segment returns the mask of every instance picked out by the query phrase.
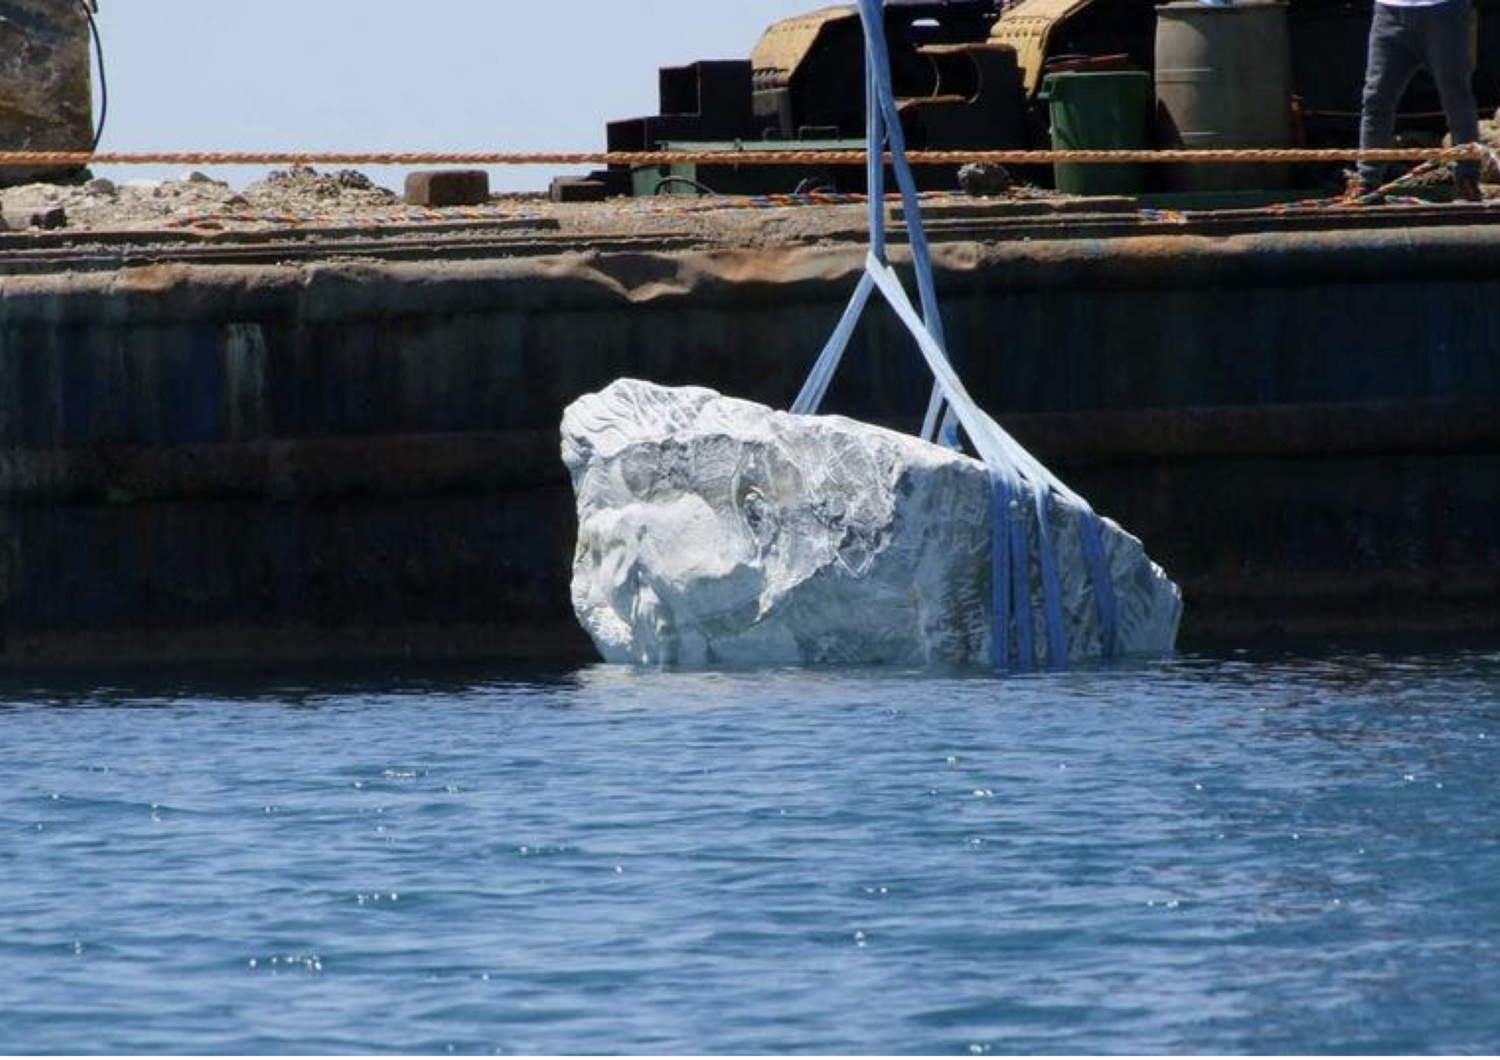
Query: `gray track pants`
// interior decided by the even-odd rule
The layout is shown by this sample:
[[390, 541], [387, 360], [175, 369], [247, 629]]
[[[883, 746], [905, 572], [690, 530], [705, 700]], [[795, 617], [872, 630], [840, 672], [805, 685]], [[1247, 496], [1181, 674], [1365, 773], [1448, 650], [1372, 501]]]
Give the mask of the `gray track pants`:
[[[1473, 67], [1470, 32], [1472, 0], [1446, 0], [1426, 6], [1400, 7], [1375, 3], [1363, 100], [1361, 148], [1370, 149], [1388, 147], [1394, 131], [1398, 103], [1415, 74], [1425, 65], [1437, 86], [1454, 144], [1472, 143], [1478, 139], [1477, 107], [1472, 84]], [[1360, 181], [1370, 187], [1381, 184], [1386, 167], [1378, 162], [1360, 164]], [[1477, 161], [1458, 163], [1459, 177], [1478, 178], [1479, 168]]]

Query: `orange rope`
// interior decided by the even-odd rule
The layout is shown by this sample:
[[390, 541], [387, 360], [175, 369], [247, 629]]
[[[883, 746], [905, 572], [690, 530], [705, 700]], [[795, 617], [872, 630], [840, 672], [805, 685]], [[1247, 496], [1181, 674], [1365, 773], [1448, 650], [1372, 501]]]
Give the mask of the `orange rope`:
[[[193, 166], [254, 165], [535, 166], [611, 165], [637, 167], [684, 165], [865, 165], [864, 150], [834, 151], [778, 150], [759, 148], [716, 152], [615, 152], [611, 153], [417, 152], [94, 152], [24, 151], [0, 152], [0, 167], [34, 166], [75, 167], [90, 165], [176, 165]], [[913, 165], [960, 165], [972, 163], [1007, 165], [1094, 164], [1206, 164], [1458, 161], [1486, 157], [1483, 147], [1472, 145], [1448, 148], [1406, 148], [1362, 151], [1351, 149], [1080, 150], [913, 151], [908, 157]]]

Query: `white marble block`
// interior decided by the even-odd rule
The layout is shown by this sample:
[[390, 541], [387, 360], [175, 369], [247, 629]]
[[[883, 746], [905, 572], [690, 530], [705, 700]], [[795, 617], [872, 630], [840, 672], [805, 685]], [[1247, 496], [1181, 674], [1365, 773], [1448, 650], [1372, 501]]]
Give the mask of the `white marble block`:
[[[579, 524], [572, 597], [578, 617], [607, 661], [688, 666], [831, 663], [888, 664], [989, 663], [993, 633], [992, 478], [982, 463], [919, 439], [837, 416], [796, 416], [699, 388], [667, 388], [629, 379], [575, 402], [563, 417], [563, 454], [577, 494]], [[1102, 540], [1120, 611], [1117, 648], [1122, 654], [1167, 653], [1174, 647], [1182, 606], [1180, 592], [1133, 538], [1105, 519]], [[1057, 501], [1048, 506], [1071, 662], [1103, 654], [1102, 626], [1078, 531], [1079, 513]], [[1027, 529], [1030, 593], [1034, 656], [1022, 664], [1048, 665], [1034, 501], [1029, 492], [1011, 507], [1012, 526]]]

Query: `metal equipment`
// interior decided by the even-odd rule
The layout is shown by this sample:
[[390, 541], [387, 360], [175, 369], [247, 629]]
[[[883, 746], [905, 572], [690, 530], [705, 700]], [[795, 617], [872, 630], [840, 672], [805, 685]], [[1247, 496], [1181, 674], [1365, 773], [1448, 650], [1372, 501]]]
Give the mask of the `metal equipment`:
[[[706, 153], [731, 152], [740, 143], [760, 149], [781, 144], [800, 152], [857, 145], [863, 138], [865, 117], [864, 42], [859, 13], [852, 7], [830, 7], [773, 24], [762, 38], [748, 62], [703, 63], [661, 71], [661, 113], [609, 124], [607, 135], [610, 151], [649, 151], [670, 143], [673, 149]], [[916, 149], [976, 149], [997, 144], [1017, 146], [1024, 142], [1024, 102], [1013, 48], [991, 41], [988, 34], [1000, 16], [1001, 0], [887, 0], [884, 11], [896, 95], [908, 141]], [[707, 186], [717, 191], [748, 193], [787, 191], [809, 184], [845, 191], [863, 190], [864, 174], [801, 164], [759, 173], [726, 165], [638, 174], [594, 174], [618, 190], [628, 185], [638, 194]], [[929, 184], [952, 186], [954, 171], [922, 173]]]
[[[898, 107], [906, 138], [914, 149], [952, 150], [1042, 147], [1050, 140], [1048, 107], [1037, 96], [1046, 74], [1075, 69], [1139, 70], [1155, 76], [1158, 5], [1150, 0], [888, 0], [882, 10]], [[863, 135], [864, 92], [860, 19], [856, 6], [848, 3], [783, 20], [769, 27], [747, 62], [707, 63], [662, 72], [661, 113], [609, 125], [610, 150], [672, 149], [706, 153], [785, 146], [789, 151], [851, 145]], [[1371, 0], [1287, 0], [1294, 114], [1290, 142], [1313, 147], [1349, 147], [1356, 142]], [[865, 175], [852, 169], [791, 164], [769, 172], [718, 165], [632, 174], [628, 169], [593, 174], [591, 181], [615, 194], [652, 194], [658, 191], [787, 192], [808, 184], [862, 192]], [[1478, 65], [1474, 85], [1482, 112], [1500, 106], [1500, 0], [1476, 0]], [[1426, 74], [1418, 76], [1404, 102], [1401, 129], [1418, 143], [1440, 139], [1446, 122]], [[925, 188], [953, 187], [956, 171], [924, 168], [918, 176]], [[1169, 127], [1151, 147], [1177, 143]], [[1028, 180], [1047, 181], [1047, 172], [1023, 173]]]
[[[1288, 0], [1293, 85], [1301, 123], [1300, 132], [1308, 146], [1345, 147], [1356, 141], [1372, 0]], [[994, 27], [992, 39], [1015, 47], [1028, 93], [1034, 93], [1051, 67], [1075, 57], [1119, 53], [1135, 68], [1155, 72], [1153, 52], [1157, 14], [1156, 0], [1019, 0]], [[1500, 102], [1500, 0], [1475, 0], [1478, 63], [1474, 83], [1481, 110], [1493, 110]], [[1403, 128], [1442, 132], [1441, 109], [1429, 77], [1419, 73], [1403, 105]]]
[[[63, 151], [88, 151], [96, 145], [90, 51], [93, 0], [0, 0], [0, 148], [11, 150]], [[32, 168], [0, 169], [0, 186], [65, 175], [59, 172]]]

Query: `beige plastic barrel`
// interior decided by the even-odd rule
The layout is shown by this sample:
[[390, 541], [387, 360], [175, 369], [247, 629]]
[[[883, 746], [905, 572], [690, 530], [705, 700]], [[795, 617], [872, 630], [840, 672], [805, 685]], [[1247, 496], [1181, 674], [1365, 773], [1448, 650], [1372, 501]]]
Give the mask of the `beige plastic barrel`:
[[[93, 145], [93, 124], [90, 40], [87, 20], [82, 5], [73, 0], [0, 0], [0, 150], [86, 152]], [[59, 175], [58, 169], [0, 168], [0, 186]]]
[[[1292, 66], [1287, 4], [1278, 0], [1247, 0], [1222, 6], [1180, 1], [1157, 8], [1156, 85], [1161, 146], [1194, 149], [1249, 148], [1284, 148], [1292, 145]], [[1259, 164], [1242, 166], [1208, 165], [1172, 167], [1167, 176], [1168, 186], [1180, 191], [1220, 191], [1286, 187], [1289, 179], [1288, 166]]]

